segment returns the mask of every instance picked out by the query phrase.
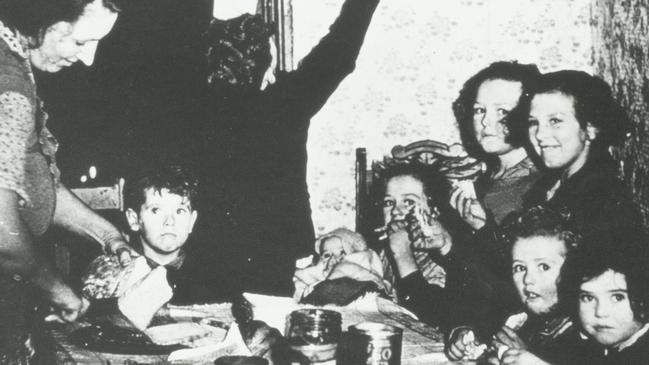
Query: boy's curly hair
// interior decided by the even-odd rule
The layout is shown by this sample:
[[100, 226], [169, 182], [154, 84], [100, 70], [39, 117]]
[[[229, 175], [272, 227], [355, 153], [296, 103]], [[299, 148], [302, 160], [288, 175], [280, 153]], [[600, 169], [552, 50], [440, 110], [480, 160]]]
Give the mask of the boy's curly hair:
[[154, 189], [157, 193], [166, 188], [171, 193], [187, 198], [190, 203], [194, 200], [198, 193], [198, 178], [188, 169], [179, 165], [164, 165], [160, 166], [154, 166], [135, 174], [126, 182], [125, 191], [125, 206], [138, 212], [145, 200], [145, 191], [148, 189]]
[[517, 240], [536, 236], [553, 237], [557, 238], [565, 243], [567, 251], [573, 251], [579, 245], [580, 237], [571, 218], [570, 212], [566, 211], [560, 211], [552, 209], [543, 205], [539, 205], [530, 208], [518, 214], [508, 218], [506, 222], [503, 223], [503, 227], [500, 233], [500, 239], [511, 248]]

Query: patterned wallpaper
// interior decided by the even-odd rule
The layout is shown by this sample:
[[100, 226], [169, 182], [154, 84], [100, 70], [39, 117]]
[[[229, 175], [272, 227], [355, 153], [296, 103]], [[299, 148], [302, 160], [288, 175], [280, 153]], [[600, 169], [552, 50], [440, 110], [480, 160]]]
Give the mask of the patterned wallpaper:
[[[591, 0], [382, 0], [375, 15], [354, 73], [347, 78], [312, 122], [309, 133], [308, 152], [308, 179], [314, 223], [318, 234], [340, 226], [354, 227], [354, 160], [356, 147], [367, 147], [369, 159], [378, 159], [389, 152], [392, 146], [422, 139], [434, 139], [452, 143], [460, 140], [450, 106], [465, 79], [491, 62], [502, 59], [537, 63], [543, 71], [568, 68], [592, 71]], [[291, 0], [293, 8], [294, 36], [294, 56], [297, 61], [306, 54], [326, 32], [338, 13], [343, 0]]]

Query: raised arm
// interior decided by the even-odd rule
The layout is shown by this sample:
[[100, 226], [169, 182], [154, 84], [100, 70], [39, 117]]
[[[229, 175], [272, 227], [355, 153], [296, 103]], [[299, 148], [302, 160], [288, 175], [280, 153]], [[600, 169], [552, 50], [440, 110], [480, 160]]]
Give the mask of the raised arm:
[[305, 111], [311, 115], [315, 114], [324, 104], [330, 96], [336, 89], [342, 80], [354, 70], [356, 62], [373, 14], [378, 4], [379, 0], [346, 0], [342, 7], [341, 13], [331, 27], [329, 32], [301, 61], [297, 69], [288, 75], [285, 81], [294, 88], [287, 93], [301, 101]]

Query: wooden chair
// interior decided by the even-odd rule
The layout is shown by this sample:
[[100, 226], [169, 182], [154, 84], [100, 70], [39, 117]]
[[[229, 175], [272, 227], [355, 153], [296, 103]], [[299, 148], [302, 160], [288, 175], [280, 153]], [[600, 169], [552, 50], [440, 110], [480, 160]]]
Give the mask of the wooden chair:
[[372, 182], [378, 179], [379, 166], [388, 160], [404, 162], [417, 160], [436, 169], [452, 182], [467, 179], [474, 179], [486, 171], [486, 165], [468, 155], [461, 144], [448, 145], [434, 140], [421, 140], [409, 144], [405, 146], [397, 145], [392, 148], [391, 155], [386, 157], [384, 161], [374, 161], [368, 167], [367, 154], [366, 148], [357, 148], [355, 169], [356, 197], [355, 207], [356, 211], [356, 231], [367, 237], [371, 236], [375, 227], [377, 210], [373, 208], [372, 198], [370, 193]]
[[[112, 186], [105, 186], [85, 188], [74, 188], [69, 190], [74, 194], [92, 209], [112, 221], [116, 220], [120, 216], [124, 209], [123, 191], [125, 180], [121, 177]], [[54, 255], [56, 266], [64, 276], [69, 276], [71, 272], [71, 259], [70, 240], [63, 234], [59, 234], [54, 240]]]

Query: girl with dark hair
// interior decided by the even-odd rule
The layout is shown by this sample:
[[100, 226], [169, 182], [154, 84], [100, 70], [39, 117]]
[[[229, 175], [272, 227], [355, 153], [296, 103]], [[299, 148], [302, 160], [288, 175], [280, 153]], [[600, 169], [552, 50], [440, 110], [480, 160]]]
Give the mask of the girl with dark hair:
[[452, 191], [451, 204], [474, 229], [480, 229], [485, 225], [487, 218], [493, 218], [497, 225], [509, 214], [522, 208], [522, 196], [540, 176], [526, 149], [526, 136], [510, 126], [524, 123], [529, 102], [529, 87], [540, 74], [538, 68], [532, 64], [520, 64], [516, 62], [501, 61], [493, 63], [467, 80], [452, 107], [460, 129], [463, 144], [471, 156], [486, 162], [490, 170], [477, 183], [477, 194], [469, 189], [457, 187]]
[[557, 210], [564, 210], [573, 216], [577, 228], [583, 235], [597, 230], [634, 228], [641, 226], [640, 215], [633, 203], [629, 190], [618, 177], [617, 166], [608, 149], [623, 142], [630, 129], [630, 123], [624, 111], [614, 99], [608, 84], [599, 78], [580, 71], [564, 70], [543, 75], [532, 89], [533, 96], [530, 107], [528, 126], [529, 138], [534, 149], [549, 172], [529, 193], [526, 204], [530, 206], [543, 203]]
[[568, 304], [586, 339], [581, 338], [566, 359], [565, 364], [649, 364], [649, 275], [647, 250], [641, 247], [646, 241], [645, 233], [638, 229], [633, 232], [610, 231], [598, 234], [587, 239], [589, 244], [568, 260], [563, 273], [561, 300]]
[[423, 321], [447, 330], [470, 318], [489, 315], [491, 307], [484, 304], [489, 293], [493, 292], [493, 276], [475, 263], [472, 252], [464, 246], [470, 235], [470, 229], [450, 206], [446, 199], [450, 187], [444, 176], [434, 166], [424, 164], [417, 161], [399, 162], [388, 160], [374, 167], [373, 200], [380, 206], [378, 217], [385, 228], [380, 231], [384, 234], [376, 245], [384, 264], [384, 277], [395, 285], [398, 302], [415, 313]]

